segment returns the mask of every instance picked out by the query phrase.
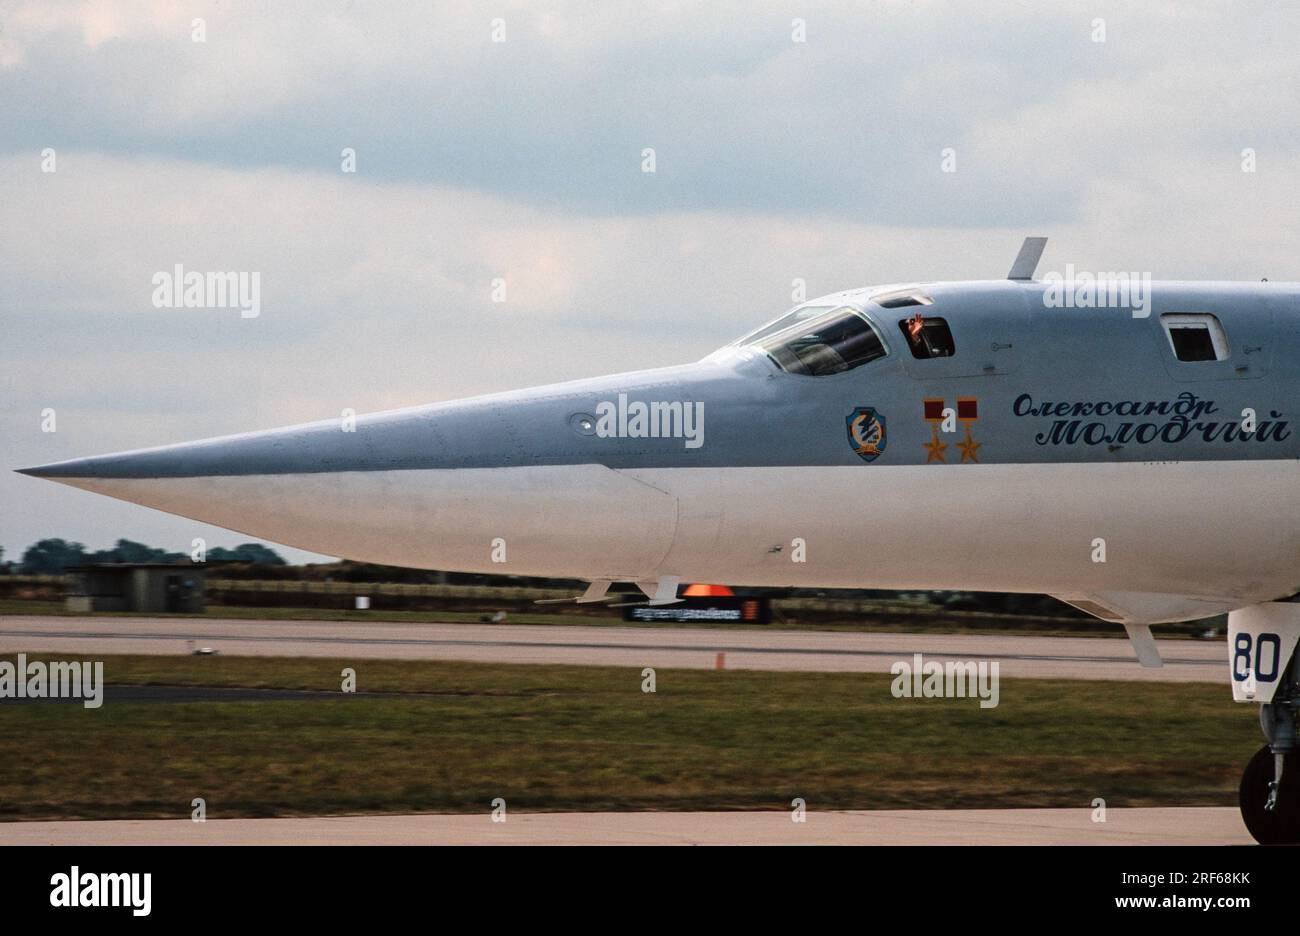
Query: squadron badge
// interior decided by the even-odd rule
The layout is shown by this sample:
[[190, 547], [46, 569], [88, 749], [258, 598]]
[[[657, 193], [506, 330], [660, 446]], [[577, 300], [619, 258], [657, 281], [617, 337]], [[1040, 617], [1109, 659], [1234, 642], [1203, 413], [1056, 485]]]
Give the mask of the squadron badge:
[[872, 462], [884, 452], [887, 442], [885, 417], [871, 407], [858, 407], [846, 418], [849, 443], [855, 452], [866, 462]]

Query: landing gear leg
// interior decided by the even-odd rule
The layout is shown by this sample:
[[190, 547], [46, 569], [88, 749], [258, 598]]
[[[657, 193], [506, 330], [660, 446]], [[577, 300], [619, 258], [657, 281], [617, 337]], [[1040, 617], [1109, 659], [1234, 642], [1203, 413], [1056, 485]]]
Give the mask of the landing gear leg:
[[1245, 768], [1239, 788], [1239, 804], [1243, 822], [1256, 841], [1262, 844], [1300, 844], [1300, 746], [1297, 741], [1297, 715], [1300, 710], [1300, 666], [1294, 658], [1300, 637], [1300, 601], [1260, 605], [1232, 612], [1229, 617], [1229, 651], [1235, 701], [1260, 703], [1260, 726], [1268, 743], [1257, 751]]

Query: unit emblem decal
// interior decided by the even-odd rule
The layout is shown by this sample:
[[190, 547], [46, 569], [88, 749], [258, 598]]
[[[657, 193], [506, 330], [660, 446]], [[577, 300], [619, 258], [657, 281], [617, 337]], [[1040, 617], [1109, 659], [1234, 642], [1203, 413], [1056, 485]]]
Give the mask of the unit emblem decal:
[[846, 419], [849, 442], [855, 452], [866, 462], [872, 462], [884, 452], [887, 443], [886, 418], [871, 407], [857, 407]]

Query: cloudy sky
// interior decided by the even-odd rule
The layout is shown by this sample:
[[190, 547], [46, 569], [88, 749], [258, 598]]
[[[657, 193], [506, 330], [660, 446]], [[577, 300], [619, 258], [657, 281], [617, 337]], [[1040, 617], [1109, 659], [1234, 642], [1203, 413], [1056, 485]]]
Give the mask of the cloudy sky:
[[[196, 2], [0, 2], [0, 469], [160, 444], [640, 367], [691, 361], [789, 306], [796, 278], [813, 295], [876, 282], [1004, 276], [1024, 234], [1051, 237], [1041, 269], [1146, 270], [1156, 278], [1300, 280], [1300, 7], [1269, 3], [929, 2], [617, 3]], [[11, 559], [39, 537], [62, 536], [101, 549], [121, 536], [186, 551], [193, 536], [232, 546], [241, 536], [7, 471], [0, 472], [0, 544]], [[181, 263], [188, 270], [258, 271], [262, 314], [243, 319], [237, 310], [155, 308], [152, 277]], [[506, 280], [506, 302], [493, 302], [493, 280]], [[355, 172], [344, 172], [344, 150], [355, 152]], [[49, 408], [57, 431], [41, 431]]]

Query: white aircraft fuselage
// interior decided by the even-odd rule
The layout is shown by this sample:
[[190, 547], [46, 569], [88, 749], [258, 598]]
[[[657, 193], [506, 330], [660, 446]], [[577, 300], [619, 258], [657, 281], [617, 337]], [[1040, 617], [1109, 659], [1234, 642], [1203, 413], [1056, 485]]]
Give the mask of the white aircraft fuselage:
[[1230, 613], [1228, 651], [1234, 699], [1260, 703], [1267, 744], [1250, 760], [1241, 785], [1242, 816], [1261, 842], [1300, 842], [1300, 677], [1293, 659], [1300, 635], [1300, 439], [1293, 407], [1300, 395], [1300, 285], [1289, 283], [1141, 282], [1136, 289], [1031, 279], [1043, 241], [1029, 239], [1007, 280], [867, 288], [812, 300], [695, 364], [611, 376], [392, 412], [59, 463], [25, 472], [318, 553], [399, 566], [582, 579], [592, 583], [580, 601], [600, 601], [613, 581], [635, 581], [652, 604], [673, 603], [680, 580], [759, 586], [985, 590], [1052, 594], [1125, 627], [1144, 666], [1160, 664], [1148, 624]]
[[44, 466], [29, 473], [300, 548], [362, 561], [434, 569], [619, 581], [652, 581], [665, 576], [757, 586], [988, 590], [1054, 594], [1110, 620], [1139, 623], [1194, 619], [1295, 594], [1300, 587], [1300, 453], [1291, 407], [1300, 386], [1300, 288], [1293, 284], [1155, 283], [1143, 317], [1130, 308], [1050, 308], [1044, 283], [1008, 280], [852, 291], [814, 300], [696, 364], [591, 379], [460, 401]]

